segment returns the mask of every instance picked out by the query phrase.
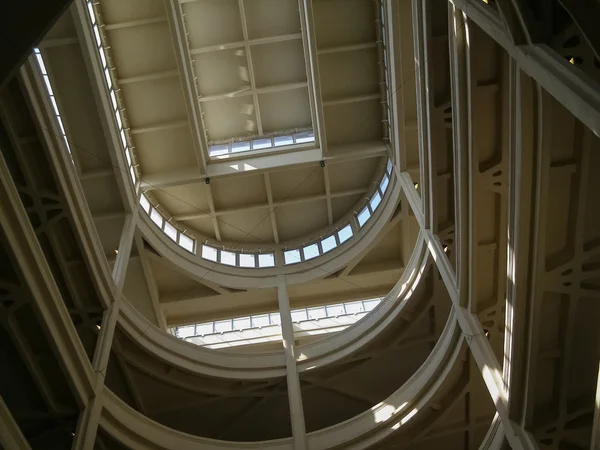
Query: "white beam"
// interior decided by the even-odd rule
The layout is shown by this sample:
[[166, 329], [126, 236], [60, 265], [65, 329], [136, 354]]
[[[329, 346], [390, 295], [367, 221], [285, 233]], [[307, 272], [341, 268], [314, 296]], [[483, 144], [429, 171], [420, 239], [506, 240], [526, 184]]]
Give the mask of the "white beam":
[[345, 45], [327, 47], [323, 47], [317, 50], [317, 55], [324, 55], [338, 53], [358, 51], [369, 49], [375, 49], [377, 46], [376, 42], [364, 42], [364, 43]]
[[381, 100], [381, 96], [380, 92], [375, 94], [371, 94], [355, 96], [339, 98], [338, 99], [324, 100], [323, 102], [323, 106], [326, 107], [343, 105], [355, 103], [359, 103], [371, 101], [376, 100]]
[[286, 364], [286, 375], [292, 432], [295, 450], [307, 450], [307, 445], [306, 430], [305, 425], [300, 383], [296, 361], [293, 324], [291, 316], [291, 310], [287, 291], [285, 275], [277, 275], [278, 293], [278, 300], [281, 322], [282, 337]]
[[270, 218], [273, 232], [274, 242], [279, 245], [279, 236], [277, 224], [276, 217], [274, 213], [274, 202], [272, 190], [269, 173], [265, 173], [264, 176], [266, 192], [267, 192], [268, 204]]
[[7, 449], [24, 450], [29, 450], [31, 449], [26, 438], [22, 433], [19, 427], [1, 396], [0, 397], [0, 445]]
[[165, 79], [179, 77], [179, 70], [167, 70], [165, 71], [155, 72], [136, 76], [120, 78], [117, 80], [119, 85], [138, 83], [143, 82], [160, 80]]
[[104, 27], [107, 31], [116, 30], [127, 28], [137, 27], [144, 26], [166, 23], [168, 21], [163, 17], [153, 18], [141, 19], [111, 24], [105, 25]]
[[272, 93], [305, 88], [308, 86], [308, 82], [295, 82], [293, 83], [287, 83], [262, 87], [253, 89], [251, 85], [245, 88], [234, 91], [219, 94], [204, 96], [199, 96], [198, 99], [201, 103], [220, 100], [226, 100], [231, 98], [235, 98], [260, 94]]
[[250, 39], [222, 44], [192, 48], [190, 51], [191, 55], [201, 54], [240, 48], [245, 48], [246, 43], [251, 46], [256, 45], [260, 45], [283, 42], [293, 40], [298, 40], [302, 38], [301, 33], [291, 33], [289, 34]]

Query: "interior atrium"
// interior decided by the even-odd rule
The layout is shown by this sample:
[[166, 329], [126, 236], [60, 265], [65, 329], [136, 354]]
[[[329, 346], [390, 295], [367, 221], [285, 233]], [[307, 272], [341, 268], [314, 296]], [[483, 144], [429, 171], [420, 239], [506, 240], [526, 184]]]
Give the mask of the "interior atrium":
[[0, 450], [228, 449], [600, 450], [600, 176], [600, 76], [599, 0], [21, 0], [0, 6]]

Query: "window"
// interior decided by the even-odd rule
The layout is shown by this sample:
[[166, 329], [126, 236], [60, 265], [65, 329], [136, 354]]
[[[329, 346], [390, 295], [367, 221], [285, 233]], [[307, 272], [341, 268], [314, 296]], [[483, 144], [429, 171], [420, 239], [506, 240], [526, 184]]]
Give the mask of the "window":
[[297, 144], [312, 142], [315, 140], [313, 131], [306, 131], [308, 132], [304, 132], [298, 133], [294, 135]]
[[352, 237], [353, 234], [352, 229], [350, 225], [346, 225], [345, 227], [338, 231], [338, 236], [340, 244], [345, 242]]
[[284, 256], [285, 264], [292, 264], [296, 263], [301, 262], [300, 254], [300, 250], [298, 249], [294, 250], [284, 251]]
[[355, 314], [359, 313], [364, 312], [364, 307], [362, 302], [353, 302], [349, 303], [345, 303], [345, 309], [347, 314]]
[[279, 313], [270, 313], [270, 323], [274, 325], [280, 325], [281, 323], [281, 318]]
[[189, 237], [181, 233], [179, 235], [179, 245], [183, 248], [191, 253], [195, 252], [194, 251], [194, 240]]
[[275, 263], [274, 254], [260, 254], [259, 253], [258, 258], [259, 267], [264, 268], [270, 267], [274, 267]]
[[190, 337], [195, 335], [195, 325], [189, 325], [187, 326], [177, 327], [176, 332], [177, 337], [183, 338]]
[[140, 204], [143, 210], [147, 213], [149, 212], [150, 208], [150, 203], [148, 199], [145, 194], [142, 194], [140, 198]]
[[232, 252], [222, 250], [221, 253], [221, 263], [226, 265], [235, 266], [236, 264], [236, 254]]
[[243, 267], [252, 268], [256, 267], [255, 256], [254, 254], [241, 254], [239, 255], [240, 263], [240, 267]]
[[217, 262], [217, 249], [210, 246], [204, 245], [202, 247], [202, 251], [201, 256], [205, 259], [206, 259], [210, 261]]
[[176, 242], [177, 240], [177, 229], [172, 225], [168, 222], [165, 222], [164, 232], [169, 238]]
[[365, 311], [372, 311], [381, 301], [381, 299], [372, 299], [374, 300], [369, 300], [363, 301], [363, 303]]
[[370, 201], [371, 210], [374, 211], [375, 211], [381, 202], [381, 196], [377, 190]]
[[315, 308], [309, 308], [308, 311], [308, 318], [311, 320], [320, 319], [326, 317], [327, 315], [325, 307], [317, 307]]
[[242, 318], [238, 318], [233, 320], [233, 328], [236, 330], [242, 330], [251, 328], [251, 321], [250, 317], [244, 317]]
[[388, 160], [386, 168], [386, 172], [391, 175], [392, 168], [392, 164], [391, 160]]
[[214, 324], [214, 328], [215, 332], [223, 332], [232, 331], [232, 320], [230, 319], [226, 320], [215, 321]]
[[208, 322], [210, 323], [198, 324], [196, 326], [196, 335], [203, 335], [210, 334], [214, 332], [214, 323], [212, 322]]
[[151, 209], [150, 217], [153, 222], [160, 228], [162, 228], [163, 219], [159, 212], [154, 208]]
[[234, 153], [246, 151], [250, 150], [250, 142], [246, 141], [242, 142], [236, 142], [232, 144], [232, 152]]
[[389, 183], [389, 179], [387, 175], [384, 175], [380, 183], [380, 188], [382, 193], [385, 193], [387, 189]]
[[312, 259], [314, 258], [318, 256], [319, 256], [319, 251], [318, 244], [314, 243], [303, 248], [305, 261], [306, 260]]
[[371, 215], [368, 206], [364, 206], [366, 207], [359, 213], [357, 217], [360, 228], [361, 227], [365, 224], [370, 217]]
[[323, 253], [325, 253], [333, 249], [337, 246], [335, 235], [332, 235], [322, 240], [321, 243]]
[[271, 140], [270, 138], [265, 138], [263, 139], [258, 139], [254, 140], [252, 144], [252, 148], [255, 150], [261, 149], [268, 148], [272, 147]]
[[293, 145], [294, 141], [292, 136], [279, 136], [274, 138], [274, 145], [277, 146], [282, 146]]
[[337, 304], [339, 305], [334, 305], [326, 306], [327, 316], [330, 317], [334, 317], [338, 316], [345, 315], [345, 311], [344, 306], [343, 304]]
[[212, 156], [217, 156], [229, 153], [229, 145], [227, 144], [221, 144], [219, 145], [211, 145], [209, 148], [209, 155]]
[[298, 322], [306, 320], [308, 320], [308, 317], [306, 309], [303, 309], [299, 310], [291, 311], [291, 316], [292, 322]]
[[269, 326], [270, 324], [269, 314], [263, 314], [261, 315], [256, 315], [251, 317], [252, 326], [255, 327], [260, 327]]

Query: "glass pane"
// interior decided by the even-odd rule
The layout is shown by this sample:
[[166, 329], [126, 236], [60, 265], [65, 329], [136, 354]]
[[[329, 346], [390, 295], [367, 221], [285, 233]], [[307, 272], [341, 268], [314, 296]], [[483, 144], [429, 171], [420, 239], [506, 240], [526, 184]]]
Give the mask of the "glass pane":
[[102, 43], [101, 40], [98, 27], [99, 26], [95, 25], [94, 24], [93, 29], [96, 41], [98, 47], [100, 47]]
[[281, 323], [281, 318], [279, 313], [270, 313], [270, 320], [272, 325], [280, 325]]
[[50, 96], [54, 95], [52, 90], [49, 78], [47, 75], [45, 75], [43, 76], [46, 86], [46, 87]]
[[177, 240], [177, 230], [174, 226], [167, 222], [165, 222], [165, 224], [164, 231], [166, 235], [174, 241], [176, 242]]
[[113, 107], [113, 108], [116, 112], [118, 106], [116, 97], [114, 89], [110, 91], [110, 96]]
[[128, 166], [132, 165], [131, 164], [131, 156], [128, 149], [127, 142], [124, 130], [122, 128], [120, 134], [120, 135], [123, 148], [126, 150], [126, 155]]
[[381, 192], [385, 193], [389, 184], [389, 179], [387, 175], [384, 175], [380, 183], [380, 186]]
[[274, 254], [260, 254], [259, 253], [258, 258], [259, 267], [263, 268], [270, 267], [274, 267], [275, 263]]
[[370, 202], [370, 204], [372, 211], [375, 211], [381, 202], [381, 197], [379, 193], [380, 192], [375, 192]]
[[308, 317], [306, 309], [302, 309], [300, 310], [296, 310], [291, 312], [291, 317], [293, 322], [297, 322], [305, 320], [308, 320]]
[[214, 326], [215, 332], [224, 332], [231, 331], [232, 329], [232, 320], [230, 319], [226, 319], [228, 320], [224, 320], [216, 321], [214, 322]]
[[140, 204], [143, 209], [147, 214], [148, 212], [150, 207], [150, 203], [148, 199], [145, 194], [142, 194], [140, 198]]
[[285, 264], [292, 264], [296, 263], [301, 262], [300, 254], [300, 250], [298, 249], [294, 250], [284, 251], [284, 256]]
[[111, 89], [112, 89], [112, 80], [109, 69], [107, 68], [104, 73], [108, 88]]
[[238, 318], [233, 320], [233, 328], [236, 330], [243, 330], [251, 328], [251, 322], [250, 317], [244, 317], [242, 318]]
[[240, 266], [243, 267], [253, 268], [256, 267], [255, 256], [254, 254], [241, 254], [239, 255], [240, 261]]
[[379, 299], [371, 299], [373, 300], [369, 300], [363, 301], [365, 311], [371, 311], [382, 301]]
[[336, 243], [335, 235], [331, 235], [321, 241], [321, 245], [322, 247], [323, 253], [325, 253], [331, 250], [337, 246], [337, 241]]
[[388, 160], [387, 167], [386, 166], [386, 170], [391, 176], [392, 164], [391, 160]]
[[345, 314], [344, 306], [340, 304], [336, 305], [334, 305], [326, 306], [326, 310], [328, 318], [329, 317], [333, 317], [340, 316]]
[[274, 145], [277, 146], [282, 146], [291, 145], [295, 142], [293, 142], [293, 137], [291, 136], [279, 136], [274, 138]]
[[210, 334], [214, 332], [214, 325], [213, 321], [208, 323], [198, 324], [196, 326], [196, 335], [203, 335]]
[[210, 246], [204, 245], [202, 245], [202, 249], [201, 256], [205, 259], [215, 262], [217, 262], [217, 249]]
[[362, 302], [350, 302], [352, 303], [347, 303], [344, 305], [346, 310], [347, 315], [348, 314], [354, 314], [364, 312], [364, 308]]
[[162, 228], [163, 219], [159, 212], [154, 208], [151, 209], [150, 217], [153, 222], [160, 228]]
[[233, 153], [246, 151], [250, 150], [250, 142], [246, 141], [242, 142], [236, 142], [232, 144], [232, 151]]
[[96, 20], [92, 4], [93, 3], [89, 2], [87, 4], [91, 22], [94, 24], [96, 23]]
[[259, 315], [251, 316], [252, 326], [253, 327], [260, 327], [269, 326], [270, 324], [269, 314], [262, 314], [264, 315]]
[[252, 146], [254, 150], [268, 148], [272, 147], [271, 139], [269, 138], [265, 138], [263, 139], [257, 139], [253, 141]]
[[105, 68], [107, 67], [107, 62], [105, 52], [103, 48], [99, 48], [99, 53], [101, 61], [102, 67]]
[[371, 214], [368, 208], [369, 207], [365, 207], [359, 214], [357, 218], [358, 220], [359, 226], [363, 226], [371, 216]]
[[322, 318], [326, 317], [326, 311], [325, 307], [318, 307], [314, 308], [309, 308], [308, 311], [308, 315], [309, 319], [313, 320]]
[[319, 251], [318, 244], [315, 243], [307, 246], [303, 248], [304, 254], [304, 255], [305, 260], [313, 259], [314, 258], [318, 256], [319, 256]]
[[59, 116], [60, 114], [58, 109], [58, 105], [57, 104], [54, 96], [50, 96], [50, 99], [54, 110], [56, 115]]
[[180, 232], [179, 239], [179, 245], [183, 248], [191, 253], [195, 252], [194, 251], [194, 240], [187, 236], [181, 233]]
[[130, 175], [133, 182], [135, 184], [137, 180], [136, 171], [135, 173], [135, 169], [132, 165], [132, 167], [130, 167]]
[[349, 239], [353, 234], [352, 229], [350, 225], [347, 225], [339, 231], [338, 232], [339, 243], [343, 243]]
[[211, 145], [209, 148], [209, 155], [212, 156], [217, 156], [229, 153], [229, 145], [227, 144], [221, 144], [219, 145]]
[[221, 251], [221, 260], [220, 262], [227, 265], [234, 266], [236, 265], [236, 254], [232, 252], [226, 251]]
[[294, 135], [295, 139], [296, 139], [296, 143], [303, 143], [314, 142], [314, 135], [313, 131], [308, 131], [306, 132], [298, 133]]
[[195, 335], [195, 326], [193, 325], [189, 325], [187, 326], [177, 327], [177, 337], [182, 338], [193, 336]]

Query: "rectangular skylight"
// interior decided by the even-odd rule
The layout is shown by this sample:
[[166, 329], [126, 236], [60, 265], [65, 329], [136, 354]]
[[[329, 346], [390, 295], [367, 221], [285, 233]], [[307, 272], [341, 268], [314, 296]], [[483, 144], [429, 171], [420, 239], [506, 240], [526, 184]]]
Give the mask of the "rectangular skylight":
[[220, 262], [227, 265], [234, 266], [236, 265], [236, 254], [233, 252], [226, 251], [222, 250], [221, 253], [221, 260]]
[[298, 133], [294, 135], [297, 144], [298, 143], [303, 143], [314, 142], [314, 139], [315, 140], [313, 131], [308, 131], [304, 132]]
[[177, 233], [178, 233], [176, 228], [168, 222], [165, 222], [164, 231], [166, 235], [174, 241], [177, 242]]
[[265, 138], [261, 139], [257, 139], [252, 142], [252, 148], [255, 150], [261, 149], [268, 148], [272, 147], [271, 139], [269, 138]]
[[210, 261], [217, 262], [217, 249], [213, 247], [205, 245], [202, 245], [202, 249], [201, 254], [202, 258], [206, 259]]
[[275, 265], [275, 261], [274, 254], [260, 254], [259, 253], [258, 258], [259, 267], [264, 268], [270, 267], [274, 267]]
[[212, 156], [218, 156], [229, 153], [229, 145], [227, 144], [220, 144], [218, 145], [211, 145], [209, 148], [209, 155]]
[[387, 189], [389, 183], [389, 179], [387, 175], [384, 175], [380, 183], [380, 188], [382, 193], [385, 193]]
[[308, 317], [306, 309], [300, 309], [302, 310], [297, 310], [291, 311], [291, 318], [293, 322], [298, 322], [306, 320], [308, 320]]
[[333, 249], [337, 246], [335, 235], [332, 235], [322, 240], [321, 243], [323, 253], [325, 253]]
[[306, 260], [312, 259], [314, 258], [318, 256], [319, 256], [319, 251], [318, 244], [314, 243], [303, 248], [305, 261]]
[[308, 311], [308, 318], [312, 320], [319, 319], [327, 317], [327, 315], [326, 310], [324, 306], [319, 306], [321, 307], [309, 308]]
[[215, 332], [223, 332], [232, 331], [233, 327], [232, 321], [233, 320], [230, 319], [226, 320], [214, 321], [214, 328]]
[[150, 217], [153, 222], [160, 228], [162, 228], [163, 219], [160, 213], [154, 208], [152, 208], [150, 213]]
[[250, 317], [241, 317], [243, 318], [238, 318], [233, 320], [233, 328], [236, 330], [242, 330], [251, 328], [251, 321]]
[[345, 226], [345, 227], [338, 231], [338, 236], [340, 244], [343, 243], [352, 237], [353, 234], [351, 226], [349, 224]]
[[381, 197], [378, 191], [376, 191], [373, 196], [370, 202], [371, 210], [374, 211], [375, 211], [381, 202]]
[[285, 264], [292, 264], [301, 262], [300, 252], [299, 248], [294, 250], [284, 251], [284, 256]]
[[240, 267], [242, 267], [252, 268], [256, 267], [255, 256], [254, 254], [245, 254], [241, 253], [239, 256], [240, 263], [239, 261]]
[[294, 141], [292, 136], [278, 136], [274, 138], [274, 145], [277, 146], [282, 146], [293, 145]]
[[357, 219], [360, 227], [362, 227], [368, 220], [371, 216], [371, 212], [369, 210], [368, 206], [364, 206], [366, 207], [358, 214]]
[[187, 236], [181, 233], [179, 235], [179, 245], [183, 248], [191, 253], [194, 253], [194, 240]]
[[261, 315], [257, 315], [251, 316], [251, 320], [253, 328], [254, 327], [261, 327], [268, 326], [272, 323], [270, 323], [269, 314], [263, 314]]
[[392, 164], [391, 160], [388, 160], [386, 168], [387, 173], [390, 174], [391, 174], [392, 168]]
[[140, 198], [140, 204], [143, 209], [146, 213], [148, 213], [150, 208], [150, 203], [148, 199], [145, 194], [142, 194]]
[[234, 142], [232, 145], [232, 152], [235, 153], [239, 152], [248, 151], [250, 150], [250, 142], [246, 141], [242, 142]]

